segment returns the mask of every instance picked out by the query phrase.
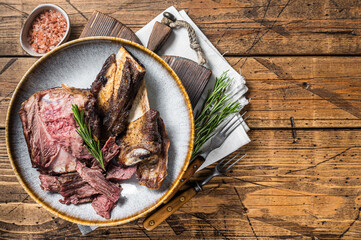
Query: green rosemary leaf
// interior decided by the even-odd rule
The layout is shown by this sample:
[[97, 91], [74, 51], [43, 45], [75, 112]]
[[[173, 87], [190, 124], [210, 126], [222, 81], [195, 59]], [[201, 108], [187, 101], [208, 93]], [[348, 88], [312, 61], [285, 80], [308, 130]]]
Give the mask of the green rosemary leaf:
[[242, 108], [242, 105], [236, 101], [232, 102], [232, 97], [230, 94], [226, 94], [227, 89], [231, 83], [233, 79], [229, 78], [228, 71], [224, 71], [216, 80], [214, 87], [208, 93], [206, 99], [203, 104], [200, 111], [196, 114], [195, 121], [195, 136], [194, 147], [192, 157], [193, 158], [198, 155], [200, 150], [204, 143], [208, 141], [214, 134], [214, 132], [222, 123], [229, 115], [239, 112]]
[[103, 169], [105, 170], [104, 161], [104, 155], [102, 151], [101, 152], [100, 144], [99, 140], [94, 140], [93, 135], [92, 135], [90, 126], [85, 122], [84, 115], [84, 111], [79, 111], [79, 107], [75, 104], [73, 105], [72, 106], [72, 110], [74, 119], [78, 125], [79, 127], [76, 131], [78, 135], [82, 138], [85, 143], [86, 147], [88, 150], [100, 164]]

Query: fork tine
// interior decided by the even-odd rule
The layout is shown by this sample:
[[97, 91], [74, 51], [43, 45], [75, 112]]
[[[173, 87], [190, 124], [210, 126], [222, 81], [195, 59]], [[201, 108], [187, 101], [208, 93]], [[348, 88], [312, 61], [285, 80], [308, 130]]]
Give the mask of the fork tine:
[[220, 165], [224, 162], [225, 158], [224, 158], [220, 160], [217, 165]]
[[[233, 122], [232, 123], [233, 118], [236, 118], [237, 116], [237, 114], [231, 118], [222, 128], [223, 129], [219, 130], [219, 133], [223, 132], [227, 132], [229, 128], [235, 123], [237, 122], [237, 120]], [[243, 117], [247, 112], [246, 110], [241, 116]], [[231, 126], [228, 125], [230, 125], [231, 123]], [[228, 127], [226, 126], [230, 126]]]
[[238, 121], [238, 119], [229, 127], [228, 128], [224, 133], [227, 133], [225, 134], [229, 135], [236, 129], [245, 121], [246, 121], [249, 116], [249, 115], [246, 117], [241, 121]]
[[[234, 156], [224, 164], [223, 164], [222, 168], [225, 168], [228, 164], [229, 163], [234, 159], [239, 156], [242, 152], [240, 152]], [[223, 158], [222, 162], [224, 160]]]
[[233, 122], [238, 122], [236, 121], [232, 122], [233, 119], [237, 117], [237, 115], [234, 116], [223, 126], [221, 130], [220, 129], [218, 133], [225, 132], [226, 132], [229, 127], [229, 125], [233, 125], [235, 123]]
[[225, 171], [227, 171], [231, 168], [238, 162], [246, 156], [248, 155], [246, 154], [243, 155], [243, 156], [238, 159], [228, 167], [227, 168]]
[[[232, 117], [230, 121], [229, 119], [229, 121], [223, 128], [220, 132], [225, 133], [236, 124], [240, 121], [238, 121], [238, 117], [236, 114], [233, 118]], [[232, 121], [235, 117], [236, 119], [236, 120], [232, 122]]]
[[[237, 121], [235, 121], [232, 123], [231, 124], [231, 126], [228, 127], [225, 131], [225, 133], [231, 128], [233, 127], [233, 125], [239, 123], [238, 118], [235, 120]], [[247, 112], [246, 110], [241, 116], [243, 118], [243, 117]], [[249, 117], [247, 117], [244, 119], [242, 119], [241, 123], [247, 119]], [[238, 117], [237, 114], [234, 116], [234, 118], [237, 117]], [[230, 123], [232, 120], [233, 118], [229, 121]], [[228, 126], [228, 123], [227, 124]]]

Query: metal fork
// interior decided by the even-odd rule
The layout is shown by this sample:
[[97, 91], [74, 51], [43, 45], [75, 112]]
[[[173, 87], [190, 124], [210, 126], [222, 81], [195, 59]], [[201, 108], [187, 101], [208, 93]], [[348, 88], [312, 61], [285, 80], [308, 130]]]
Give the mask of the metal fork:
[[246, 156], [248, 154], [245, 154], [243, 155], [232, 163], [233, 160], [238, 157], [241, 153], [242, 152], [240, 152], [225, 163], [223, 164], [226, 158], [223, 158], [216, 166], [213, 170], [211, 174], [201, 182], [194, 182], [194, 187], [197, 192], [202, 191], [202, 186], [203, 186], [209, 182], [213, 177], [218, 176], [224, 174], [238, 162]]
[[[168, 202], [182, 187], [193, 175], [204, 162], [207, 157], [213, 150], [217, 149], [222, 146], [222, 145], [229, 135], [230, 135], [245, 121], [246, 121], [249, 115], [241, 121], [238, 120], [239, 115], [237, 114], [229, 120], [217, 133], [212, 136], [210, 144], [206, 150], [195, 158], [192, 161], [181, 179], [179, 183], [167, 199], [165, 199], [164, 203]], [[241, 116], [243, 117], [247, 112], [244, 112]], [[236, 118], [233, 122], [232, 120]]]
[[[246, 121], [249, 116], [245, 117], [242, 121], [238, 121], [238, 114], [237, 114], [232, 118], [223, 126], [221, 130], [219, 130], [216, 134], [212, 136], [210, 144], [206, 151], [205, 151], [199, 155], [201, 157], [205, 159], [206, 159], [209, 154], [214, 150], [220, 147], [224, 142], [228, 136], [232, 134], [234, 130], [238, 128], [244, 121]], [[247, 112], [246, 110], [241, 116], [243, 117]], [[235, 118], [237, 118], [236, 121], [231, 121]]]
[[172, 200], [165, 205], [150, 216], [144, 220], [143, 225], [147, 230], [152, 230], [165, 220], [176, 211], [192, 198], [200, 191], [202, 191], [202, 187], [210, 181], [213, 177], [224, 174], [234, 166], [238, 162], [246, 156], [246, 154], [238, 158], [237, 157], [242, 153], [238, 153], [237, 155], [233, 157], [225, 163], [224, 162], [226, 158], [223, 158], [215, 167], [211, 174], [206, 177], [203, 181], [199, 182], [198, 181], [194, 182], [193, 187], [188, 189], [172, 199]]

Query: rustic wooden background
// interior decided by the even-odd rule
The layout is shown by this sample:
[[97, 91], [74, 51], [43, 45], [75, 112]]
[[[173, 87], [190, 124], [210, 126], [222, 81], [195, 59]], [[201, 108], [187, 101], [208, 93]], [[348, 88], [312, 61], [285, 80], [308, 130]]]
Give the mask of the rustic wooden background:
[[[71, 39], [78, 38], [83, 27], [93, 10], [100, 10], [116, 18], [136, 31], [164, 9], [172, 5], [179, 9], [184, 9], [212, 42], [225, 56], [235, 69], [240, 69], [248, 82], [251, 103], [247, 108], [251, 116], [248, 120], [252, 142], [244, 148], [249, 155], [228, 176], [215, 178], [206, 189], [174, 215], [152, 232], [144, 231], [141, 226], [142, 219], [120, 226], [98, 229], [86, 236], [98, 239], [110, 238], [141, 239], [355, 239], [361, 238], [361, 178], [361, 2], [356, 0], [183, 0], [176, 1], [87, 0], [67, 0], [55, 2], [67, 11], [72, 23]], [[46, 1], [40, 0], [0, 0], [0, 206], [0, 239], [72, 239], [83, 238], [76, 225], [56, 217], [35, 203], [20, 186], [12, 170], [7, 156], [5, 142], [5, 114], [13, 91], [24, 73], [37, 60], [26, 55], [19, 45], [19, 32], [26, 18], [33, 8]], [[290, 118], [295, 121], [292, 127]]]

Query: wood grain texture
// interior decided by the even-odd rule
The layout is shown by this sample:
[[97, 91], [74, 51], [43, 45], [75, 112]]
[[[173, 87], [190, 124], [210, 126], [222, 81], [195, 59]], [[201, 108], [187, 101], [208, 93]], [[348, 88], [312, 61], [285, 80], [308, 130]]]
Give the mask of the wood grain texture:
[[169, 56], [165, 55], [161, 56], [169, 65], [171, 67], [181, 80], [187, 92], [191, 102], [193, 108], [195, 107], [199, 100], [212, 74], [211, 70], [203, 66], [192, 60], [186, 58], [175, 56]]
[[[361, 76], [360, 71], [361, 55], [361, 2], [352, 0], [242, 0], [123, 1], [97, 1], [77, 0], [54, 1], [69, 14], [72, 26], [71, 39], [77, 39], [94, 10], [99, 10], [124, 23], [134, 31], [138, 30], [163, 10], [172, 5], [179, 9], [184, 9], [221, 53], [227, 52], [227, 59], [236, 70], [241, 70], [247, 81], [251, 103], [246, 107], [251, 116], [247, 122], [252, 129], [250, 133], [251, 143], [244, 148], [248, 155], [226, 177], [216, 177], [195, 197], [153, 231], [149, 233], [141, 227], [142, 219], [120, 226], [96, 229], [85, 237], [81, 235], [76, 225], [55, 217], [33, 201], [20, 186], [10, 166], [5, 147], [5, 115], [12, 93], [20, 79], [36, 59], [25, 57], [18, 40], [21, 27], [33, 8], [46, 0], [29, 1], [1, 0], [0, 5], [0, 216], [0, 239], [7, 239], [229, 239], [361, 239], [360, 213], [361, 209], [361, 157]], [[209, 169], [196, 174], [193, 179], [201, 179]]]
[[94, 11], [89, 20], [86, 24], [79, 38], [94, 36], [106, 36], [117, 37], [129, 40], [137, 43], [142, 44], [138, 37], [137, 37], [133, 31], [123, 24], [115, 19], [102, 13], [98, 11]]
[[[248, 122], [252, 126], [260, 128], [281, 127], [291, 127], [290, 118], [293, 117], [297, 128], [315, 128], [356, 127], [360, 126], [361, 112], [360, 98], [361, 90], [359, 69], [357, 62], [361, 59], [350, 57], [294, 57], [274, 58], [256, 57], [239, 60], [229, 58], [229, 60], [236, 70], [240, 68], [247, 81], [250, 89], [248, 97], [252, 99], [248, 109], [253, 112]], [[244, 65], [240, 62], [247, 61]]]
[[148, 216], [146, 218], [142, 223], [143, 227], [149, 231], [153, 230], [168, 218], [176, 212], [185, 204], [193, 198], [197, 193], [195, 189], [191, 187], [184, 191], [179, 193], [175, 196], [168, 202], [152, 213]]
[[[291, 130], [259, 130], [250, 132], [251, 142], [245, 149], [248, 155], [243, 161], [237, 164], [227, 176], [214, 178], [196, 197], [186, 204], [176, 213], [152, 232], [147, 232], [140, 227], [143, 219], [120, 226], [105, 228], [100, 228], [89, 234], [92, 238], [159, 239], [166, 235], [168, 239], [238, 239], [245, 238], [256, 239], [279, 238], [292, 239], [310, 239], [315, 236], [321, 239], [338, 239], [342, 235], [344, 239], [359, 239], [361, 225], [357, 220], [360, 214], [361, 198], [359, 190], [361, 186], [360, 142], [361, 130], [297, 130], [298, 142], [294, 144]], [[18, 183], [12, 171], [5, 151], [4, 130], [0, 130], [0, 213], [0, 237], [7, 239], [26, 239], [31, 238], [40, 239], [47, 237], [51, 239], [74, 238], [80, 237], [77, 226], [57, 218], [33, 202]], [[199, 179], [209, 170], [206, 170], [196, 175], [194, 179]]]
[[172, 31], [172, 29], [168, 26], [157, 21], [154, 24], [153, 28], [148, 40], [147, 48], [154, 52], [156, 52], [161, 49], [161, 48], [167, 40], [169, 37]]
[[[71, 39], [78, 38], [84, 26], [94, 10], [99, 10], [115, 18], [125, 24], [133, 30], [139, 29], [147, 23], [163, 10], [172, 5], [179, 9], [184, 9], [211, 41], [222, 53], [228, 51], [228, 54], [235, 55], [331, 55], [361, 54], [360, 2], [352, 0], [335, 1], [327, 0], [281, 0], [277, 1], [263, 0], [246, 0], [242, 1], [232, 0], [221, 1], [217, 0], [201, 0], [163, 1], [159, 0], [151, 1], [124, 1], [108, 0], [105, 5], [103, 1], [71, 0], [56, 3], [69, 14], [72, 26]], [[25, 55], [19, 44], [19, 35], [20, 29], [28, 14], [40, 3], [45, 3], [45, 0], [29, 1], [3, 0], [0, 6], [0, 14], [1, 18], [0, 25], [1, 32], [0, 39], [0, 55]]]
[[[251, 104], [245, 108], [250, 111], [250, 117], [247, 122], [251, 128], [291, 128], [290, 117], [294, 118], [296, 128], [361, 128], [361, 115], [361, 75], [359, 69], [361, 62], [361, 57], [250, 57], [246, 59], [239, 57], [227, 57], [227, 59], [236, 70], [240, 69], [247, 81], [247, 85], [250, 89], [247, 95], [251, 100]], [[0, 58], [0, 84], [4, 87], [0, 88], [0, 127], [4, 127], [7, 108], [13, 91], [23, 75], [36, 59], [32, 58]]]

